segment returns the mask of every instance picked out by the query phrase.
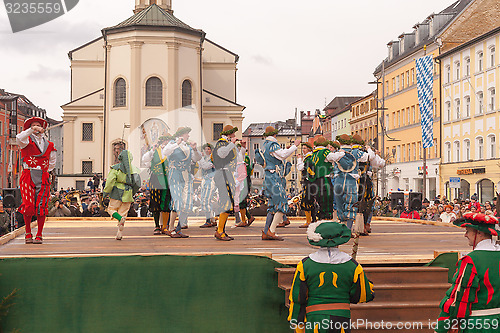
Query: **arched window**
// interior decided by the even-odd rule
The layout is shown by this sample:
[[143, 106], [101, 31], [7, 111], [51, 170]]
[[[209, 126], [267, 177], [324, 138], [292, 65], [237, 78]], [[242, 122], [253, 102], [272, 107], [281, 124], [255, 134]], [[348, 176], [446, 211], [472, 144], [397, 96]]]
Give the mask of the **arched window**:
[[445, 67], [446, 75], [446, 83], [450, 83], [451, 79], [451, 69], [450, 65], [448, 65]]
[[465, 141], [464, 139], [464, 159], [465, 161], [469, 161], [471, 159], [470, 150], [470, 140], [466, 139]]
[[494, 87], [489, 89], [489, 96], [488, 111], [494, 111], [495, 109], [496, 90]]
[[482, 203], [484, 203], [487, 201], [491, 201], [493, 198], [495, 193], [494, 190], [494, 183], [489, 179], [483, 179], [477, 182], [477, 192], [479, 196], [478, 201]]
[[455, 99], [455, 113], [456, 119], [460, 119], [461, 118], [460, 103], [460, 99], [456, 98], [458, 99]]
[[190, 81], [188, 80], [184, 80], [184, 81], [182, 84], [182, 107], [190, 107], [192, 104], [192, 86]]
[[114, 101], [114, 105], [115, 107], [119, 107], [126, 106], [126, 83], [124, 79], [122, 78], [118, 78], [115, 82], [115, 86], [114, 88], [115, 92]]
[[494, 134], [488, 136], [488, 143], [487, 154], [487, 158], [496, 158], [496, 138]]
[[470, 117], [470, 96], [465, 96], [464, 98], [464, 102], [465, 106], [464, 109], [465, 113], [465, 117]]
[[459, 80], [460, 78], [460, 61], [456, 61], [454, 64], [455, 68], [455, 80]]
[[491, 46], [489, 49], [490, 53], [490, 61], [489, 66], [491, 67], [495, 66], [496, 61], [495, 60], [495, 46]]
[[484, 158], [484, 141], [482, 137], [477, 137], [476, 140], [476, 159], [478, 159], [479, 160]]
[[484, 95], [482, 91], [478, 91], [480, 92], [477, 92], [477, 105], [478, 109], [476, 113], [477, 114], [483, 114], [484, 100]]
[[152, 77], [147, 80], [146, 85], [146, 106], [162, 106], [163, 104], [163, 100], [162, 95], [163, 89], [161, 80], [157, 77]]
[[455, 162], [459, 162], [460, 160], [460, 143], [459, 141], [455, 141], [454, 144], [454, 160]]
[[451, 143], [447, 142], [448, 143], [445, 143], [446, 162], [450, 162], [452, 161], [451, 158]]
[[483, 71], [483, 52], [481, 51], [477, 53], [477, 72]]
[[445, 121], [451, 121], [451, 102], [447, 102], [445, 103], [446, 107]]

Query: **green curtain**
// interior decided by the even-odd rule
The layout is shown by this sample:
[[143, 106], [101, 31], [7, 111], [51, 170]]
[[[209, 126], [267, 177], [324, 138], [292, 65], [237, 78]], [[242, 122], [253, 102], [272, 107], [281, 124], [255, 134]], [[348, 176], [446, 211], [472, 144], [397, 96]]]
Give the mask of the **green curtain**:
[[21, 332], [50, 333], [72, 332], [107, 332], [175, 332], [290, 332], [286, 321], [287, 311], [284, 305], [284, 291], [278, 288], [275, 267], [285, 267], [269, 258], [253, 256], [218, 255], [197, 257], [187, 256], [135, 256], [72, 258], [40, 258], [0, 259], [0, 296], [3, 297], [15, 288], [19, 291], [11, 311], [0, 325], [5, 333], [17, 328]]

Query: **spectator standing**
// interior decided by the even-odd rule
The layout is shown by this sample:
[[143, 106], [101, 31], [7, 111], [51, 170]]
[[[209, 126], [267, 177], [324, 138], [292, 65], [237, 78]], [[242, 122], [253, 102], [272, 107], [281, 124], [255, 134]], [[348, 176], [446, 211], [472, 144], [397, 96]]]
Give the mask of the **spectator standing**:
[[94, 187], [94, 183], [91, 177], [87, 183], [87, 187], [91, 190], [90, 191], [94, 192], [95, 188]]
[[93, 179], [94, 187], [96, 190], [99, 189], [100, 181], [100, 176], [98, 174], [94, 174]]
[[70, 204], [69, 209], [71, 212], [71, 217], [81, 217], [82, 215], [82, 213], [78, 205], [76, 197], [72, 197], [70, 200]]
[[10, 221], [9, 215], [4, 211], [3, 206], [3, 202], [4, 201], [0, 200], [0, 236], [5, 234], [8, 233], [9, 229], [9, 225]]
[[472, 210], [473, 205], [478, 213], [480, 210], [480, 204], [481, 203], [477, 202], [477, 196], [474, 194], [471, 198], [468, 206], [468, 210], [472, 211]]
[[92, 201], [87, 208], [87, 209], [84, 210], [82, 214], [82, 217], [101, 217], [101, 215], [98, 203], [96, 201]]
[[447, 205], [445, 206], [445, 210], [442, 214], [441, 212], [440, 219], [441, 217], [442, 222], [450, 223], [457, 219], [457, 218], [456, 214], [452, 211], [453, 209], [454, 208], [450, 205]]
[[70, 209], [63, 204], [58, 200], [57, 199], [54, 203], [53, 207], [50, 210], [48, 216], [51, 217], [58, 217], [71, 216], [71, 212]]

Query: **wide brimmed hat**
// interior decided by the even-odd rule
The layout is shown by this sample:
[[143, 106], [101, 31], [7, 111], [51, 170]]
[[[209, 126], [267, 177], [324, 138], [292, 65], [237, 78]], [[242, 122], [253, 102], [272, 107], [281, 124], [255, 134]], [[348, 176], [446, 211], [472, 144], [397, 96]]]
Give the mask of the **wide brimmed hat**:
[[37, 122], [39, 122], [42, 128], [43, 126], [44, 130], [46, 128], [48, 124], [47, 121], [41, 118], [37, 117], [32, 117], [28, 119], [27, 119], [24, 124], [24, 130], [28, 129], [30, 128], [32, 123]]
[[353, 144], [355, 144], [364, 145], [365, 143], [361, 136], [358, 134], [356, 134], [352, 136], [352, 140], [351, 138]]
[[208, 147], [212, 149], [213, 149], [213, 145], [209, 143], [205, 143], [202, 147], [202, 149], [204, 149]]
[[311, 144], [307, 142], [302, 142], [301, 145], [306, 147], [310, 149], [311, 150], [313, 150], [313, 148]]
[[234, 127], [231, 125], [226, 125], [221, 133], [221, 135], [225, 135], [227, 136], [232, 134], [238, 131], [238, 127]]
[[173, 139], [173, 135], [172, 137], [168, 132], [167, 134], [163, 135], [158, 138], [158, 141], [159, 143], [164, 142], [168, 142], [172, 140]]
[[190, 133], [192, 129], [189, 127], [182, 127], [178, 128], [178, 129], [174, 135], [175, 138], [182, 136], [183, 134]]
[[346, 134], [342, 134], [342, 135], [336, 137], [336, 139], [340, 144], [345, 145], [350, 145], [352, 142], [352, 140], [350, 136]]
[[499, 219], [494, 216], [484, 214], [480, 213], [474, 213], [470, 212], [464, 214], [462, 218], [457, 219], [452, 223], [461, 227], [470, 227], [477, 230], [487, 234], [494, 235], [499, 235], [495, 229], [499, 223]]
[[307, 234], [308, 240], [311, 245], [323, 247], [335, 247], [342, 244], [346, 243], [350, 240], [351, 236], [351, 231], [346, 225], [337, 222], [327, 221], [318, 221], [310, 224], [307, 230]]
[[319, 136], [315, 142], [314, 141], [315, 146], [322, 146], [326, 147], [327, 146], [329, 141], [323, 136]]
[[273, 136], [277, 134], [278, 134], [279, 130], [274, 128], [275, 127], [269, 126], [267, 126], [264, 134], [265, 137], [269, 136]]
[[338, 149], [339, 149], [341, 145], [339, 141], [333, 141], [332, 146]]

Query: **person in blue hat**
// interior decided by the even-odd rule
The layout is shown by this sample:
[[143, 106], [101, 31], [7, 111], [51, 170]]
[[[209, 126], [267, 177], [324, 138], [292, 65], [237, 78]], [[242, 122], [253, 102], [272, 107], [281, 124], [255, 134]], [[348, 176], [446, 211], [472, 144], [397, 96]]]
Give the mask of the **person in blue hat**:
[[344, 224], [328, 221], [312, 222], [306, 231], [310, 245], [321, 247], [318, 251], [311, 254], [299, 262], [296, 269], [290, 294], [290, 304], [288, 320], [291, 328], [297, 332], [350, 332], [350, 304], [368, 302], [374, 299], [373, 285], [368, 279], [361, 266], [347, 254], [339, 250], [338, 246], [348, 242], [351, 237], [351, 230]]

